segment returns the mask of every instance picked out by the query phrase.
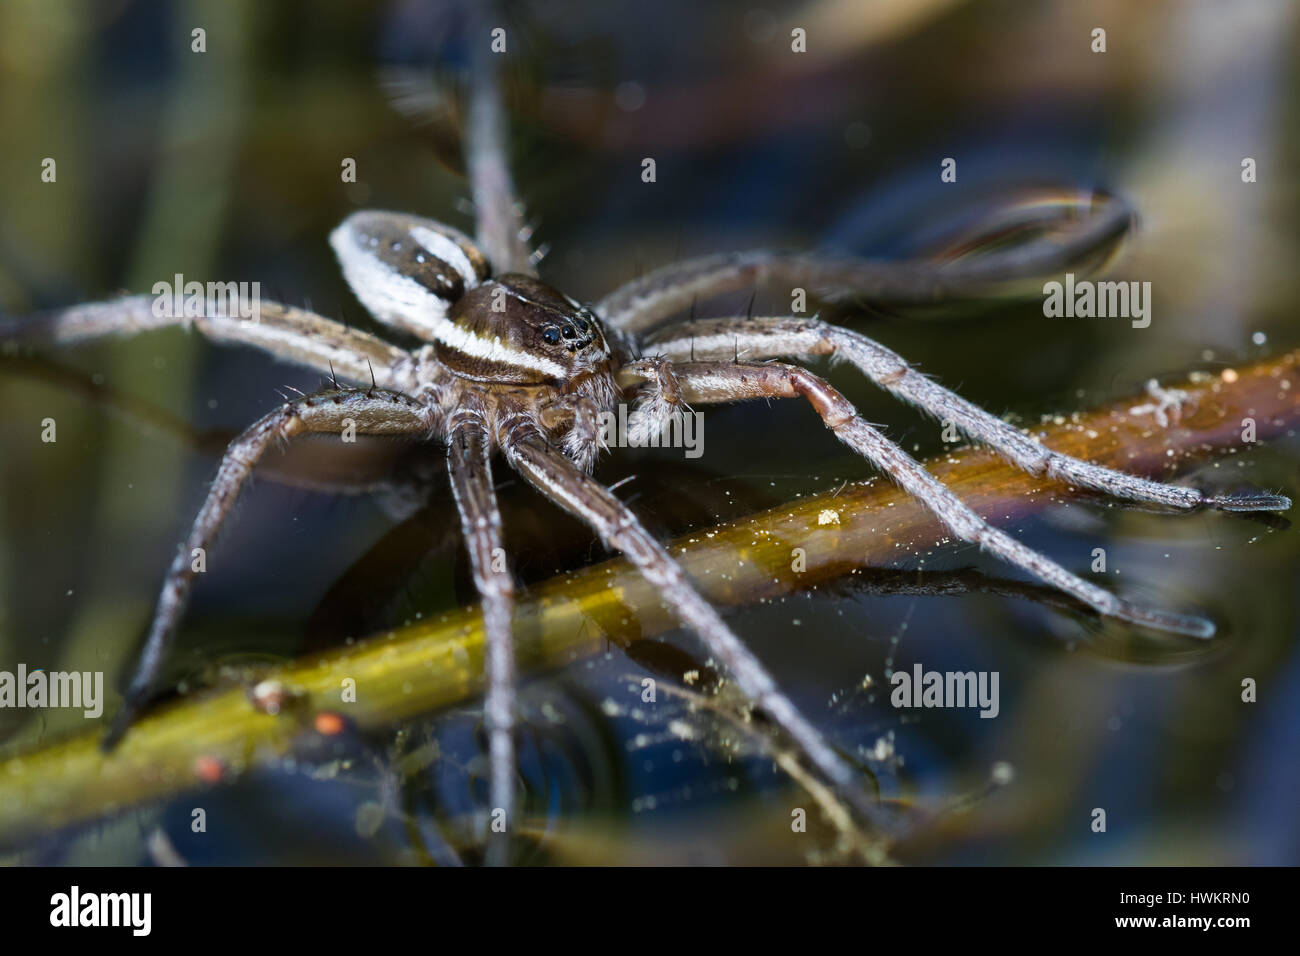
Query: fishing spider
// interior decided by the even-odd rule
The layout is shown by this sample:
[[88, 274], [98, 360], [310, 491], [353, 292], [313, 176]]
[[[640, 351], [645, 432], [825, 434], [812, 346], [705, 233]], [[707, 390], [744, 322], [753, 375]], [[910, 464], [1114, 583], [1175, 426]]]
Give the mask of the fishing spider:
[[[446, 466], [483, 611], [487, 646], [485, 720], [489, 738], [491, 802], [512, 822], [514, 801], [513, 713], [517, 683], [511, 633], [513, 578], [506, 567], [492, 468], [496, 453], [542, 495], [589, 524], [608, 548], [619, 551], [655, 586], [682, 624], [693, 630], [752, 703], [782, 729], [806, 759], [863, 818], [879, 822], [879, 812], [853, 768], [832, 748], [626, 505], [590, 474], [603, 444], [597, 416], [631, 398], [630, 427], [649, 432], [686, 406], [774, 398], [805, 398], [836, 437], [922, 502], [952, 532], [1107, 615], [1152, 628], [1207, 638], [1214, 626], [1203, 618], [1138, 607], [1102, 589], [987, 523], [856, 411], [826, 380], [787, 360], [829, 355], [846, 362], [887, 391], [993, 448], [1027, 472], [1121, 498], [1187, 510], [1207, 506], [1230, 511], [1285, 510], [1289, 499], [1260, 493], [1221, 496], [1138, 478], [1058, 453], [914, 370], [901, 357], [860, 333], [807, 317], [731, 317], [669, 322], [697, 300], [767, 281], [894, 300], [932, 301], [976, 292], [990, 283], [1047, 274], [1124, 236], [1133, 218], [1122, 202], [1104, 196], [1074, 225], [998, 251], [954, 259], [888, 262], [759, 251], [686, 260], [631, 281], [589, 309], [538, 280], [505, 156], [506, 131], [494, 73], [481, 54], [469, 98], [466, 162], [475, 210], [477, 241], [444, 224], [407, 214], [363, 210], [350, 215], [329, 237], [349, 286], [376, 320], [424, 343], [411, 350], [296, 307], [264, 302], [256, 318], [156, 316], [149, 296], [126, 297], [21, 320], [1, 330], [3, 339], [55, 344], [182, 324], [218, 342], [252, 346], [331, 376], [334, 385], [268, 412], [230, 444], [188, 536], [168, 570], [138, 666], [105, 743], [121, 738], [150, 695], [193, 585], [192, 550], [208, 548], [262, 454], [274, 443], [307, 433], [356, 432], [409, 436], [446, 445]], [[502, 861], [505, 841], [493, 839], [488, 859]]]

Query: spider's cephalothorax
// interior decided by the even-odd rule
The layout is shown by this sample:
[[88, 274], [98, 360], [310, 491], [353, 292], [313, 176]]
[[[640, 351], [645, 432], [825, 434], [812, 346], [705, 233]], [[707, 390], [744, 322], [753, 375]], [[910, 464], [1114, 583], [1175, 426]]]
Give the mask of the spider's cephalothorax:
[[615, 362], [598, 320], [589, 309], [531, 276], [508, 273], [468, 291], [447, 313], [452, 328], [432, 346], [433, 356], [460, 386], [444, 390], [443, 404], [451, 417], [467, 408], [482, 407], [498, 445], [510, 444], [513, 431], [537, 429], [585, 472], [591, 472], [600, 449], [598, 415], [613, 407], [619, 393], [613, 374]]
[[[1134, 501], [1180, 509], [1275, 510], [1291, 506], [1285, 496], [1255, 493], [1217, 495], [1136, 477], [1059, 453], [915, 371], [901, 357], [858, 332], [798, 315], [669, 321], [695, 302], [767, 281], [840, 294], [926, 302], [984, 292], [990, 284], [1055, 273], [1074, 261], [1092, 261], [1131, 226], [1132, 211], [1109, 196], [1089, 200], [1084, 218], [1073, 207], [1052, 238], [949, 261], [894, 262], [755, 251], [687, 259], [624, 285], [589, 310], [537, 280], [505, 158], [505, 130], [489, 54], [480, 46], [469, 112], [466, 157], [477, 222], [477, 241], [443, 224], [402, 213], [357, 212], [330, 235], [347, 282], [375, 320], [421, 341], [410, 349], [301, 309], [262, 301], [258, 322], [218, 314], [192, 318], [157, 313], [150, 295], [82, 305], [0, 327], [0, 339], [56, 344], [183, 323], [218, 341], [250, 345], [331, 376], [333, 386], [271, 410], [231, 443], [187, 538], [165, 577], [145, 648], [106, 743], [115, 742], [150, 696], [196, 577], [190, 554], [206, 552], [261, 455], [276, 442], [311, 432], [394, 434], [440, 441], [484, 616], [492, 804], [514, 832], [512, 591], [492, 473], [494, 452], [546, 498], [585, 521], [608, 547], [625, 555], [745, 692], [861, 817], [881, 822], [881, 812], [858, 770], [827, 743], [624, 502], [588, 474], [600, 444], [595, 421], [628, 389], [646, 426], [677, 406], [782, 398], [805, 398], [837, 438], [920, 500], [956, 538], [978, 546], [1105, 614], [1149, 627], [1202, 637], [1214, 633], [1209, 620], [1137, 606], [1088, 581], [984, 520], [818, 376], [791, 361], [826, 355], [842, 360], [884, 389], [996, 450], [1029, 473]], [[489, 858], [504, 859], [505, 840], [492, 840]], [[655, 357], [632, 360], [649, 341]]]
[[490, 384], [513, 385], [548, 385], [568, 393], [577, 379], [594, 374], [608, 374], [610, 356], [604, 334], [591, 311], [534, 278], [518, 274], [508, 274], [472, 289], [453, 305], [448, 315], [452, 325], [446, 340], [439, 339], [434, 352], [441, 365], [463, 378]]

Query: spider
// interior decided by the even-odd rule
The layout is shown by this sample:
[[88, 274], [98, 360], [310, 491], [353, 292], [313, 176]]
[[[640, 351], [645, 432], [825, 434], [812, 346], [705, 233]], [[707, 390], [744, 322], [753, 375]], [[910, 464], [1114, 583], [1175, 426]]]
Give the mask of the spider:
[[[957, 538], [976, 545], [1107, 615], [1150, 628], [1208, 638], [1214, 626], [1204, 618], [1139, 607], [1089, 582], [986, 522], [859, 413], [830, 383], [795, 362], [827, 355], [850, 365], [883, 389], [984, 443], [1030, 473], [1125, 499], [1182, 509], [1275, 510], [1290, 508], [1287, 497], [1258, 493], [1216, 495], [1139, 478], [1057, 453], [913, 369], [898, 355], [864, 335], [811, 316], [693, 318], [694, 302], [761, 283], [782, 282], [834, 293], [929, 302], [975, 293], [992, 283], [1038, 276], [1102, 249], [1129, 230], [1133, 216], [1124, 203], [1103, 195], [1086, 218], [1033, 241], [961, 258], [896, 262], [757, 251], [691, 259], [661, 268], [617, 289], [593, 306], [582, 305], [539, 279], [506, 158], [506, 128], [495, 73], [484, 50], [474, 59], [466, 135], [466, 163], [476, 219], [476, 238], [433, 220], [399, 212], [355, 211], [329, 237], [350, 288], [376, 321], [421, 342], [410, 349], [297, 307], [264, 302], [253, 320], [208, 313], [194, 318], [155, 315], [151, 296], [126, 297], [18, 320], [0, 329], [0, 339], [54, 345], [175, 325], [189, 325], [216, 342], [258, 347], [279, 358], [331, 375], [332, 385], [273, 409], [231, 442], [185, 541], [166, 573], [152, 622], [124, 701], [104, 739], [107, 748], [119, 741], [150, 697], [194, 584], [193, 549], [208, 549], [262, 455], [273, 444], [307, 433], [356, 432], [404, 436], [445, 445], [447, 471], [484, 617], [487, 649], [485, 707], [492, 806], [506, 822], [514, 820], [515, 793], [513, 736], [516, 675], [511, 631], [513, 582], [505, 557], [493, 475], [498, 457], [546, 498], [588, 523], [608, 548], [621, 552], [655, 586], [681, 623], [695, 632], [749, 700], [783, 732], [817, 773], [865, 820], [881, 824], [881, 810], [863, 788], [860, 774], [824, 739], [627, 505], [591, 475], [603, 443], [598, 420], [630, 400], [630, 427], [647, 433], [689, 406], [778, 398], [804, 398], [836, 437], [928, 507]], [[506, 840], [491, 840], [488, 861], [503, 862]]]

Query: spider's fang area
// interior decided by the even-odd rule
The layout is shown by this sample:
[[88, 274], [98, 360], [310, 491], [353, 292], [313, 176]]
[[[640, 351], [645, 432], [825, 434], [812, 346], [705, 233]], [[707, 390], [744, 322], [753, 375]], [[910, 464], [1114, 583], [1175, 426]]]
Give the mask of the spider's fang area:
[[1216, 628], [1213, 622], [1201, 616], [1180, 614], [1142, 607], [1122, 600], [1118, 607], [1112, 612], [1113, 616], [1131, 623], [1161, 631], [1180, 634], [1200, 639], [1210, 639], [1215, 635]]
[[1287, 496], [1256, 492], [1249, 492], [1240, 494], [1220, 495], [1206, 498], [1206, 504], [1219, 510], [1233, 512], [1284, 511], [1291, 509], [1292, 501]]

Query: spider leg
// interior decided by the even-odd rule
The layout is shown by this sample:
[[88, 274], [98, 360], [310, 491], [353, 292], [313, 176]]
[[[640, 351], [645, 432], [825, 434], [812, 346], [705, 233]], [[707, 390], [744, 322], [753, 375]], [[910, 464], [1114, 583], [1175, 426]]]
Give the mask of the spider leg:
[[527, 241], [528, 232], [522, 218], [522, 204], [518, 198], [508, 164], [508, 139], [497, 62], [499, 55], [492, 53], [490, 27], [496, 23], [480, 9], [473, 19], [471, 30], [472, 57], [465, 152], [475, 213], [477, 242], [498, 274], [513, 272], [536, 276], [535, 259]]
[[1144, 608], [1132, 604], [1083, 579], [986, 522], [907, 453], [859, 416], [854, 406], [825, 381], [802, 367], [780, 363], [756, 364], [720, 362], [675, 365], [677, 380], [687, 401], [694, 403], [718, 403], [760, 398], [806, 398], [837, 437], [925, 505], [955, 535], [986, 550], [1085, 603], [1100, 613], [1147, 627], [1204, 638], [1214, 635], [1213, 623], [1203, 618]]
[[910, 367], [902, 357], [859, 333], [813, 319], [786, 318], [732, 319], [692, 322], [664, 330], [661, 340], [649, 347], [672, 361], [686, 361], [690, 355], [719, 361], [738, 353], [748, 359], [826, 355], [849, 361], [876, 384], [943, 421], [949, 421], [967, 436], [988, 445], [1024, 471], [1133, 501], [1148, 502], [1186, 510], [1206, 506], [1233, 512], [1285, 510], [1292, 504], [1285, 496], [1260, 493], [1209, 495], [1197, 489], [1147, 480], [1053, 451], [1036, 440]]
[[508, 830], [489, 844], [488, 860], [491, 865], [505, 864], [509, 829], [514, 825], [515, 757], [512, 737], [516, 691], [515, 660], [512, 632], [513, 583], [508, 569], [497, 564], [503, 557], [500, 514], [492, 480], [490, 436], [480, 415], [462, 412], [451, 421], [447, 455], [447, 469], [473, 571], [474, 581], [481, 599], [486, 640], [486, 687], [485, 714], [490, 750], [490, 785], [492, 808], [504, 813]]
[[[379, 494], [381, 506], [401, 521], [425, 502], [432, 477], [425, 468], [413, 466], [399, 456], [398, 442], [380, 454], [367, 453], [363, 462], [349, 458], [345, 469], [322, 468], [321, 460], [304, 456], [301, 462], [291, 454], [263, 464], [258, 477], [281, 485], [312, 491], [342, 495]], [[197, 429], [186, 421], [149, 402], [100, 382], [79, 369], [62, 366], [39, 356], [20, 356], [0, 362], [0, 372], [45, 383], [66, 393], [77, 395], [133, 428], [153, 437], [165, 438], [200, 455], [219, 457], [237, 433], [229, 428]]]
[[893, 261], [757, 250], [692, 258], [655, 270], [614, 290], [597, 304], [596, 311], [608, 327], [634, 333], [645, 333], [695, 301], [769, 282], [804, 287], [825, 294], [848, 293], [901, 302], [932, 302], [974, 292], [989, 284], [1050, 274], [1096, 252], [1118, 239], [1132, 227], [1133, 211], [1116, 197], [1101, 196], [1101, 206], [1084, 220], [1054, 237], [1043, 237], [1007, 248], [949, 261]]
[[155, 296], [136, 295], [0, 322], [0, 344], [63, 345], [111, 335], [130, 335], [167, 327], [191, 325], [215, 342], [257, 347], [282, 360], [329, 374], [331, 365], [345, 379], [360, 384], [370, 381], [372, 366], [379, 385], [392, 388], [413, 388], [413, 360], [409, 353], [378, 338], [302, 309], [273, 302], [259, 301], [256, 318], [245, 319], [226, 315], [198, 316], [154, 315]]
[[195, 550], [206, 553], [259, 459], [270, 445], [309, 432], [342, 431], [351, 424], [362, 434], [410, 435], [430, 432], [432, 424], [430, 409], [399, 393], [380, 390], [329, 389], [285, 405], [261, 418], [233, 441], [227, 449], [205, 501], [194, 520], [190, 533], [175, 557], [165, 577], [150, 630], [121, 708], [106, 734], [102, 747], [109, 750], [120, 740], [149, 697], [188, 600], [195, 576]]
[[709, 650], [729, 672], [739, 688], [789, 736], [824, 777], [864, 819], [883, 825], [884, 821], [878, 807], [863, 791], [858, 773], [831, 748], [819, 732], [780, 689], [761, 662], [745, 646], [714, 609], [691, 585], [681, 568], [622, 501], [533, 433], [513, 436], [501, 444], [512, 467], [544, 495], [591, 526], [609, 549], [620, 551], [659, 592], [679, 620], [697, 633]]

